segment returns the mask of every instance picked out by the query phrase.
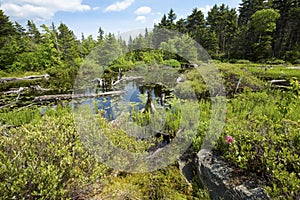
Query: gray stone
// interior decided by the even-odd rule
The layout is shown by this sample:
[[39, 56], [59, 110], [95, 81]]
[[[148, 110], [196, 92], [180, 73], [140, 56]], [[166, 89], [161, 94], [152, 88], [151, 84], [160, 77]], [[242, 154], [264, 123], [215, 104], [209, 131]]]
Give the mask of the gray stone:
[[267, 194], [263, 188], [259, 187], [257, 183], [249, 178], [249, 180], [245, 180], [240, 184], [233, 184], [232, 181], [233, 173], [235, 169], [229, 165], [219, 157], [215, 155], [213, 155], [211, 151], [203, 149], [196, 155], [195, 163], [198, 169], [199, 176], [203, 184], [207, 187], [210, 192], [211, 199], [238, 200], [243, 199], [248, 200], [269, 200], [270, 198]]

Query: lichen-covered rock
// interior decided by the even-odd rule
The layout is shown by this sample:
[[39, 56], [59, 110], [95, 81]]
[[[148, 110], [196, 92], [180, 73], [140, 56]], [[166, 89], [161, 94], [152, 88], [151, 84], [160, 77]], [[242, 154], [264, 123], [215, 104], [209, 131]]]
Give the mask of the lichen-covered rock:
[[230, 166], [219, 157], [215, 155], [213, 155], [211, 151], [203, 149], [197, 155], [195, 162], [198, 169], [200, 178], [202, 182], [209, 190], [211, 199], [220, 199], [229, 200], [238, 199], [236, 200], [244, 199], [255, 200], [259, 199], [264, 200], [269, 200], [270, 198], [267, 194], [263, 188], [259, 187], [257, 183], [251, 178], [244, 178], [242, 182], [234, 182], [235, 176], [238, 176], [234, 172], [234, 168]]

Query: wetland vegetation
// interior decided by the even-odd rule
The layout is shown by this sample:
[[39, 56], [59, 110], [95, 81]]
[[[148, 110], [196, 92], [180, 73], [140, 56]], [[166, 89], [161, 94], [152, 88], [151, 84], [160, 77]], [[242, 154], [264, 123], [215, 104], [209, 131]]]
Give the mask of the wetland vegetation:
[[[0, 174], [0, 197], [7, 199], [209, 199], [209, 192], [196, 177], [189, 184], [179, 169], [177, 161], [162, 169], [146, 173], [132, 173], [116, 170], [99, 161], [94, 154], [86, 149], [75, 123], [74, 108], [82, 105], [92, 109], [93, 116], [104, 131], [105, 136], [117, 147], [133, 153], [153, 152], [170, 144], [188, 124], [181, 124], [181, 118], [193, 117], [198, 118], [189, 151], [196, 153], [200, 150], [209, 127], [212, 114], [211, 90], [197, 69], [214, 66], [219, 70], [226, 92], [226, 109], [222, 110], [226, 117], [222, 119], [225, 123], [220, 136], [214, 143], [213, 152], [221, 156], [229, 163], [239, 168], [241, 176], [249, 174], [255, 175], [259, 183], [273, 199], [300, 199], [300, 193], [300, 68], [300, 34], [299, 27], [300, 6], [298, 1], [253, 1], [243, 0], [238, 15], [235, 9], [230, 9], [224, 5], [215, 6], [209, 11], [206, 19], [200, 10], [195, 9], [184, 19], [176, 19], [176, 13], [171, 9], [151, 31], [147, 30], [135, 38], [130, 38], [127, 42], [111, 33], [104, 34], [101, 28], [97, 39], [83, 35], [79, 41], [66, 24], [36, 27], [34, 21], [28, 21], [26, 29], [16, 22], [12, 23], [7, 15], [0, 11]], [[135, 137], [128, 135], [122, 123], [135, 123], [143, 127], [162, 119], [161, 115], [165, 116], [164, 120], [151, 127], [155, 134], [151, 133], [151, 137]], [[164, 41], [159, 28], [174, 30], [186, 34]], [[191, 37], [208, 51], [212, 59], [198, 56], [204, 54], [194, 47]], [[118, 116], [118, 109], [128, 110], [127, 122], [122, 121]], [[122, 93], [112, 96], [109, 92], [130, 91], [129, 97]], [[73, 93], [78, 94], [86, 94], [85, 98], [71, 99]], [[197, 100], [197, 105], [181, 103], [190, 99]], [[182, 112], [183, 106], [191, 111], [188, 115]], [[184, 66], [189, 62], [194, 66], [188, 69]], [[82, 66], [89, 66], [87, 71], [82, 70]], [[136, 127], [132, 126], [127, 129], [132, 131]], [[93, 94], [93, 98], [86, 97]]]

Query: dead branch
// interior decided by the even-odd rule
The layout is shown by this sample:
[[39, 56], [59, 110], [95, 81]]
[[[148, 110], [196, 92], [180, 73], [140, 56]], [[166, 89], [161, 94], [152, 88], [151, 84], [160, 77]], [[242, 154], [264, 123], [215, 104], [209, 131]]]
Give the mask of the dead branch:
[[126, 76], [123, 77], [120, 79], [112, 83], [112, 86], [114, 86], [122, 81], [125, 81], [138, 79], [142, 79], [145, 77], [139, 76], [135, 76], [137, 77], [133, 76], [124, 77]]
[[37, 85], [35, 85], [28, 87], [12, 88], [11, 89], [11, 90], [3, 92], [0, 92], [0, 95], [5, 94], [3, 95], [12, 94], [19, 94], [25, 91], [31, 90], [38, 91], [42, 91], [42, 92], [46, 91], [50, 91], [52, 89], [42, 88], [41, 86]]
[[17, 78], [19, 77], [12, 77], [4, 78], [0, 78], [0, 83], [14, 82], [26, 80], [34, 80], [45, 79], [47, 80], [51, 77], [50, 76], [49, 74], [45, 74], [43, 75], [35, 75], [23, 77]]

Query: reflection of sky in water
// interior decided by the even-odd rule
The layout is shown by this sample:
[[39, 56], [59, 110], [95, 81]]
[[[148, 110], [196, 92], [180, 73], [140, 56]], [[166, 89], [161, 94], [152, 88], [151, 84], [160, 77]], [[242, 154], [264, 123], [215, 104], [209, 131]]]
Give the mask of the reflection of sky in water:
[[[125, 93], [120, 96], [110, 97], [112, 96], [103, 97], [91, 98], [87, 100], [82, 101], [79, 105], [90, 105], [95, 114], [96, 112], [95, 106], [97, 105], [98, 109], [98, 110], [102, 110], [106, 112], [105, 113], [104, 116], [109, 120], [113, 120], [117, 117], [123, 112], [131, 112], [132, 106], [133, 105], [134, 105], [134, 109], [135, 111], [143, 109], [145, 106], [145, 104], [140, 97], [141, 93], [138, 87], [142, 85], [142, 84], [135, 81], [131, 81], [126, 83], [121, 83], [117, 86], [119, 86], [117, 90], [122, 90], [126, 91]], [[79, 104], [77, 103], [72, 102], [71, 105], [73, 108]], [[84, 93], [89, 94], [91, 90], [90, 89], [86, 89]], [[152, 98], [155, 99], [155, 96], [153, 88], [152, 91]], [[147, 94], [145, 91], [145, 99]]]

